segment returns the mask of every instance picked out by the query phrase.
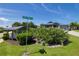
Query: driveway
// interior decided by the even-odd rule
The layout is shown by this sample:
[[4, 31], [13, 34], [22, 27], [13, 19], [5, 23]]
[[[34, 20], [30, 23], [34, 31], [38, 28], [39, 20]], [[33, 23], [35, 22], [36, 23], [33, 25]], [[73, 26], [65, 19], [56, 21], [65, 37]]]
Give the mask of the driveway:
[[[3, 33], [0, 33], [0, 43], [1, 43], [5, 40], [2, 39], [3, 35]], [[13, 33], [11, 32], [10, 32], [8, 33]]]
[[73, 35], [79, 37], [79, 32], [71, 31], [69, 31], [68, 34]]
[[3, 36], [3, 33], [0, 33], [0, 38], [4, 37]]
[[3, 35], [3, 33], [0, 33], [0, 43], [1, 43], [5, 40], [2, 39]]
[[5, 40], [2, 39], [0, 39], [0, 43], [1, 43]]

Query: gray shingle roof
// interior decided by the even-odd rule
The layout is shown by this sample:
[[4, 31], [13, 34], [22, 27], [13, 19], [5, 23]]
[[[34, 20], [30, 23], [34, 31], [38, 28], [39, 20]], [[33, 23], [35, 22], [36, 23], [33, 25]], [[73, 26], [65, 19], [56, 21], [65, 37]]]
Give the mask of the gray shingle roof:
[[24, 26], [19, 26], [17, 27], [12, 27], [4, 28], [4, 30], [9, 30], [7, 31], [16, 30], [22, 28]]

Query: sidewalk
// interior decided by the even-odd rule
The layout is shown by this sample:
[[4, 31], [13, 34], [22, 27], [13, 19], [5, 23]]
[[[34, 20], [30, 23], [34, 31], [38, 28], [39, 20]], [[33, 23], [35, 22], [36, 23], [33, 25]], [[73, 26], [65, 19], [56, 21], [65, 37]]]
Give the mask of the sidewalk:
[[73, 35], [79, 37], [79, 32], [71, 31], [69, 31], [68, 34]]

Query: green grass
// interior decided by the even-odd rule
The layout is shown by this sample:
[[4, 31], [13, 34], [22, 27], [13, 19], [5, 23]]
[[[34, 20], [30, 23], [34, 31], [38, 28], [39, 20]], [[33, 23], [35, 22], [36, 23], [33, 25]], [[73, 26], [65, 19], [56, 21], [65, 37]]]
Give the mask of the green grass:
[[[43, 46], [37, 45], [29, 45], [28, 50], [31, 54], [29, 55], [36, 56], [40, 55], [43, 56], [41, 55], [50, 56], [79, 56], [79, 37], [71, 36], [70, 35], [69, 40], [72, 42], [66, 46], [57, 48], [48, 48], [46, 45], [45, 48], [47, 52], [47, 54], [41, 54], [37, 51]], [[36, 52], [38, 53], [33, 53]]]
[[24, 50], [24, 47], [23, 46], [19, 46], [11, 45], [6, 42], [2, 42], [4, 43], [0, 43], [0, 56], [17, 56], [18, 54], [18, 56], [22, 54]]
[[79, 32], [79, 30], [75, 30], [73, 31]]
[[[79, 37], [71, 36], [70, 35], [69, 40], [72, 42], [66, 46], [62, 47], [54, 48], [49, 48], [48, 46], [43, 47], [46, 48], [45, 49], [47, 52], [47, 54], [41, 54], [38, 52], [40, 48], [41, 48], [44, 46], [38, 45], [40, 44], [35, 44], [29, 45], [28, 44], [27, 49], [30, 54], [30, 56], [79, 56]], [[21, 54], [25, 51], [25, 47], [27, 46], [20, 46], [11, 45], [5, 42], [3, 43], [1, 43], [0, 46], [0, 55], [5, 56], [18, 56], [23, 55]]]

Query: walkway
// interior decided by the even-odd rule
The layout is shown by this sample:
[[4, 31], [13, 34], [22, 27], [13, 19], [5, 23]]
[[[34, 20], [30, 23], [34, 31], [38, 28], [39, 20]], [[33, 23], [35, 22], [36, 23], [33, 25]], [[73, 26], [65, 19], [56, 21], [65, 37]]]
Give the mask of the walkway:
[[5, 40], [2, 39], [0, 39], [0, 43], [1, 43]]
[[79, 37], [79, 32], [71, 31], [69, 31], [68, 34], [73, 35]]

